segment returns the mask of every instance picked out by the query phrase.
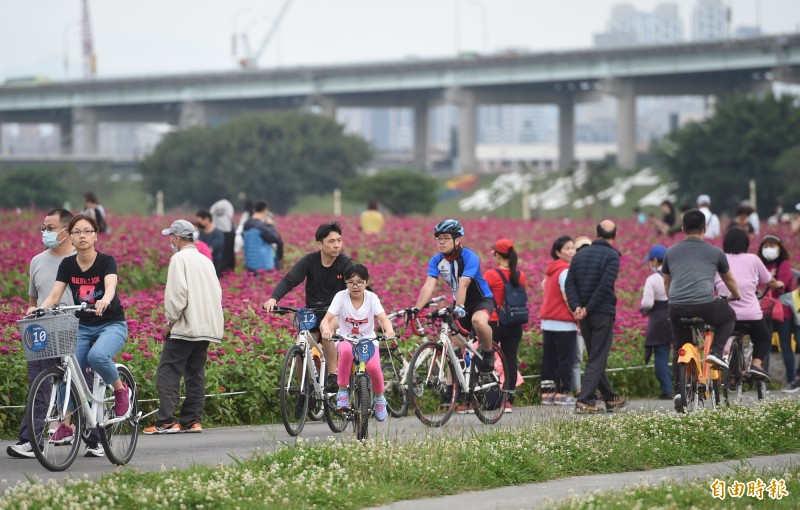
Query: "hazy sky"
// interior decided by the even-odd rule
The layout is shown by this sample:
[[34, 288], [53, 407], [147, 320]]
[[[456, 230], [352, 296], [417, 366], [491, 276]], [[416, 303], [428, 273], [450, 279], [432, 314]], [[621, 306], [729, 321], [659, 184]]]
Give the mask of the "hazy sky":
[[[410, 56], [423, 58], [455, 55], [457, 44], [462, 51], [491, 52], [511, 48], [540, 52], [562, 49], [591, 47], [593, 34], [604, 30], [612, 6], [626, 2], [648, 12], [664, 0], [525, 0], [294, 0], [278, 32], [260, 61], [262, 67], [274, 67], [404, 59]], [[259, 46], [284, 0], [91, 0], [90, 5], [99, 77], [236, 69], [231, 40], [233, 31], [248, 33], [252, 48]], [[8, 77], [38, 75], [52, 79], [79, 78], [81, 71], [80, 20], [81, 4], [80, 0], [0, 0], [0, 82]], [[759, 17], [764, 33], [787, 33], [800, 31], [800, 0], [725, 0], [732, 8], [732, 27], [756, 24]], [[684, 23], [684, 35], [690, 37], [692, 0], [676, 0]], [[244, 55], [239, 41], [239, 56]]]

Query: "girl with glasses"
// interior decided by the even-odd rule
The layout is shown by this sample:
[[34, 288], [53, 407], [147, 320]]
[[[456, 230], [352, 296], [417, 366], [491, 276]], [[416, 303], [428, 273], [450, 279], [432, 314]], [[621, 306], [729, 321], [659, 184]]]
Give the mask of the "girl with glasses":
[[[366, 288], [369, 283], [368, 269], [363, 264], [355, 264], [347, 269], [344, 274], [347, 288], [336, 294], [320, 326], [322, 338], [329, 341], [333, 333], [333, 324], [338, 322], [338, 334], [342, 336], [354, 335], [363, 338], [375, 338], [375, 321], [379, 322], [387, 338], [395, 338], [395, 333], [377, 295]], [[349, 393], [348, 389], [353, 362], [352, 346], [350, 342], [342, 341], [338, 345], [338, 379], [339, 391], [337, 395], [337, 406], [342, 410], [350, 407]], [[375, 395], [374, 406], [375, 417], [379, 422], [387, 419], [386, 399], [383, 395], [384, 389], [384, 380], [379, 355], [377, 341], [374, 341], [376, 350], [375, 355], [366, 363], [366, 370], [370, 377]]]

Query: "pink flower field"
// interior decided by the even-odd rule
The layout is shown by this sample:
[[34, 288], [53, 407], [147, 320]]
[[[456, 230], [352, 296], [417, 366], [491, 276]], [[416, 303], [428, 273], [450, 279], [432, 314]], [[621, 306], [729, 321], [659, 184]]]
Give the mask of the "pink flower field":
[[[292, 332], [289, 319], [266, 315], [260, 308], [281, 275], [276, 274], [254, 277], [241, 270], [222, 279], [227, 334], [223, 343], [209, 352], [208, 392], [248, 391], [247, 395], [234, 398], [209, 400], [208, 417], [216, 423], [248, 423], [274, 420], [277, 398], [276, 383], [284, 349], [289, 345]], [[129, 365], [140, 382], [142, 399], [154, 398], [155, 392], [153, 378], [160, 349], [160, 333], [163, 321], [163, 285], [170, 253], [168, 241], [159, 232], [178, 217], [114, 217], [114, 233], [100, 238], [97, 248], [116, 257], [120, 270], [120, 295], [127, 317], [131, 336], [119, 360]], [[428, 258], [436, 251], [431, 230], [439, 218], [388, 218], [384, 231], [375, 237], [360, 234], [355, 215], [338, 218], [343, 225], [344, 252], [369, 267], [372, 285], [388, 311], [413, 305], [426, 272]], [[0, 405], [23, 405], [27, 388], [24, 359], [16, 323], [27, 305], [28, 261], [43, 249], [38, 230], [43, 211], [25, 211], [20, 215], [0, 211], [5, 228], [0, 244], [0, 327], [4, 333], [0, 342]], [[492, 243], [501, 236], [513, 239], [529, 282], [528, 292], [532, 319], [526, 331], [520, 355], [523, 375], [538, 374], [541, 351], [537, 316], [542, 297], [540, 287], [551, 244], [558, 235], [593, 235], [595, 221], [565, 222], [549, 221], [529, 222], [491, 219], [465, 221], [465, 244], [489, 262]], [[617, 283], [618, 311], [610, 367], [641, 365], [643, 358], [643, 333], [647, 322], [638, 311], [641, 289], [649, 269], [642, 261], [651, 246], [659, 241], [668, 245], [679, 241], [681, 236], [659, 239], [647, 225], [639, 225], [633, 220], [624, 220], [619, 223], [618, 247], [622, 253], [621, 270]], [[286, 270], [304, 253], [314, 250], [313, 233], [317, 225], [332, 218], [312, 215], [280, 217], [277, 224], [286, 244]], [[613, 380], [630, 391], [645, 391], [656, 386], [652, 372], [631, 372], [652, 381], [637, 389], [628, 377]], [[303, 303], [302, 285], [280, 303], [294, 307]], [[785, 229], [779, 230], [793, 256], [800, 248], [796, 240]], [[13, 431], [8, 414], [0, 413], [0, 431]], [[398, 333], [410, 339], [409, 333], [400, 328]], [[757, 247], [758, 240], [753, 241], [751, 251]]]

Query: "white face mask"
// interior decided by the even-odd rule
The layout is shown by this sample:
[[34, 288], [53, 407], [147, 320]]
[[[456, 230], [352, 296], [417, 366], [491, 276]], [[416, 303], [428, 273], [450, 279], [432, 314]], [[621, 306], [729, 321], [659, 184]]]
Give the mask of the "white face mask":
[[49, 249], [54, 249], [58, 247], [66, 238], [66, 237], [60, 241], [57, 240], [57, 236], [67, 227], [63, 227], [59, 232], [53, 231], [46, 231], [42, 233], [42, 241], [45, 246]]
[[774, 260], [778, 258], [780, 252], [779, 248], [775, 247], [763, 247], [762, 250], [762, 255], [766, 260], [770, 261]]

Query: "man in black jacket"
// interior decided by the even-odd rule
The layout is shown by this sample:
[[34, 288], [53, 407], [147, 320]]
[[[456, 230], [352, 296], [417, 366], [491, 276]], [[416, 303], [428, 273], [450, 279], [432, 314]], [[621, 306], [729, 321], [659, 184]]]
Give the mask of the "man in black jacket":
[[[320, 341], [319, 325], [336, 293], [346, 288], [343, 272], [354, 262], [348, 256], [342, 253], [342, 229], [338, 222], [321, 224], [314, 235], [319, 249], [302, 257], [277, 285], [263, 307], [268, 312], [272, 311], [280, 299], [305, 280], [305, 298], [307, 307], [320, 310], [317, 314], [316, 326], [310, 330], [316, 340]], [[337, 361], [337, 351], [333, 341], [321, 341], [327, 368], [326, 388], [331, 392], [339, 387], [336, 379]]]
[[569, 306], [576, 319], [580, 321], [580, 329], [585, 342], [588, 359], [581, 389], [576, 402], [576, 413], [587, 414], [601, 412], [597, 406], [596, 391], [599, 389], [607, 411], [611, 412], [623, 408], [626, 404], [625, 399], [615, 394], [611, 388], [605, 370], [611, 346], [616, 309], [615, 282], [619, 269], [620, 254], [610, 243], [616, 238], [616, 225], [609, 220], [603, 220], [596, 227], [597, 239], [574, 256], [570, 265], [565, 285]]

